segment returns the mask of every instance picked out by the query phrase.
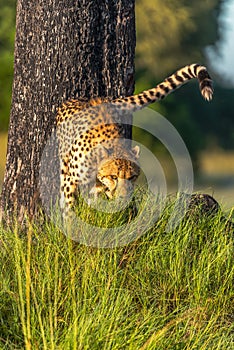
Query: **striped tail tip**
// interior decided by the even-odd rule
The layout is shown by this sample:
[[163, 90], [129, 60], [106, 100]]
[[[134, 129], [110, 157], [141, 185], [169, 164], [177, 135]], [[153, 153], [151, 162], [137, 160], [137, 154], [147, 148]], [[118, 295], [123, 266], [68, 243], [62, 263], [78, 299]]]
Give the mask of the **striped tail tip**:
[[214, 90], [213, 90], [212, 86], [205, 86], [201, 91], [201, 93], [205, 100], [210, 101], [212, 100]]
[[212, 100], [213, 92], [213, 83], [211, 78], [208, 72], [207, 71], [206, 67], [202, 66], [200, 66], [199, 69], [197, 76], [199, 82], [200, 88], [201, 93], [205, 100], [209, 101]]

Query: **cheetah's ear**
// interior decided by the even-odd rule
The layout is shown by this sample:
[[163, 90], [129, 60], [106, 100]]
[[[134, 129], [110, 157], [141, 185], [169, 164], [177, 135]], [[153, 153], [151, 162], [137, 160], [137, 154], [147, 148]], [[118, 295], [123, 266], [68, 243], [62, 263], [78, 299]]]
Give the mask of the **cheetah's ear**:
[[140, 148], [137, 144], [136, 146], [132, 148], [132, 151], [137, 159], [139, 158], [140, 150]]

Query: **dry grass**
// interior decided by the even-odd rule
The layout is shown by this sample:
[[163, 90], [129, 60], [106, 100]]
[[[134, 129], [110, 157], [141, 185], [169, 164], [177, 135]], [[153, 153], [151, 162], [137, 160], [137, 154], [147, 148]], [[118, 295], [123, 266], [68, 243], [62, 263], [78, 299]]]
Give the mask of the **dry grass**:
[[6, 159], [7, 141], [7, 134], [5, 133], [0, 133], [0, 187], [3, 180], [5, 164]]
[[207, 175], [224, 176], [234, 175], [234, 151], [228, 151], [224, 152], [223, 150], [219, 149], [216, 150], [208, 151], [202, 153], [200, 157], [201, 167], [203, 172]]

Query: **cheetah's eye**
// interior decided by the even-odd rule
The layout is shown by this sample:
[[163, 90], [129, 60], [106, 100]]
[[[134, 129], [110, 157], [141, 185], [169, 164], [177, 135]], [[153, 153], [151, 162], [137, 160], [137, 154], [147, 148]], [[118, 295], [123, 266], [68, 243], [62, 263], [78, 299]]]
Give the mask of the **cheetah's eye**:
[[117, 176], [115, 175], [110, 175], [110, 178], [113, 180], [117, 180]]

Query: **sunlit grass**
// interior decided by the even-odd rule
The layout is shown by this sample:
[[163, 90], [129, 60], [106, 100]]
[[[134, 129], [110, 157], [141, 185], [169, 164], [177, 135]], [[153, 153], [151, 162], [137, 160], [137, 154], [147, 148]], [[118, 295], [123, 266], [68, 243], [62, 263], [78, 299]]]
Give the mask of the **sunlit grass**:
[[[188, 218], [173, 231], [164, 230], [171, 210], [168, 206], [161, 218], [145, 235], [123, 247], [104, 249], [82, 245], [70, 240], [50, 222], [41, 227], [30, 226], [27, 230], [27, 236], [18, 229], [0, 229], [1, 252], [0, 265], [0, 349], [98, 349], [205, 349], [232, 349], [234, 345], [234, 327], [233, 323], [234, 305], [233, 301], [234, 291], [233, 287], [234, 265], [233, 232], [225, 230], [225, 223], [219, 212], [215, 217], [196, 219]], [[123, 217], [115, 217], [115, 225], [122, 224]], [[82, 215], [91, 219], [86, 207]], [[103, 224], [103, 217], [99, 217], [99, 224]], [[138, 229], [144, 229], [139, 222]]]

